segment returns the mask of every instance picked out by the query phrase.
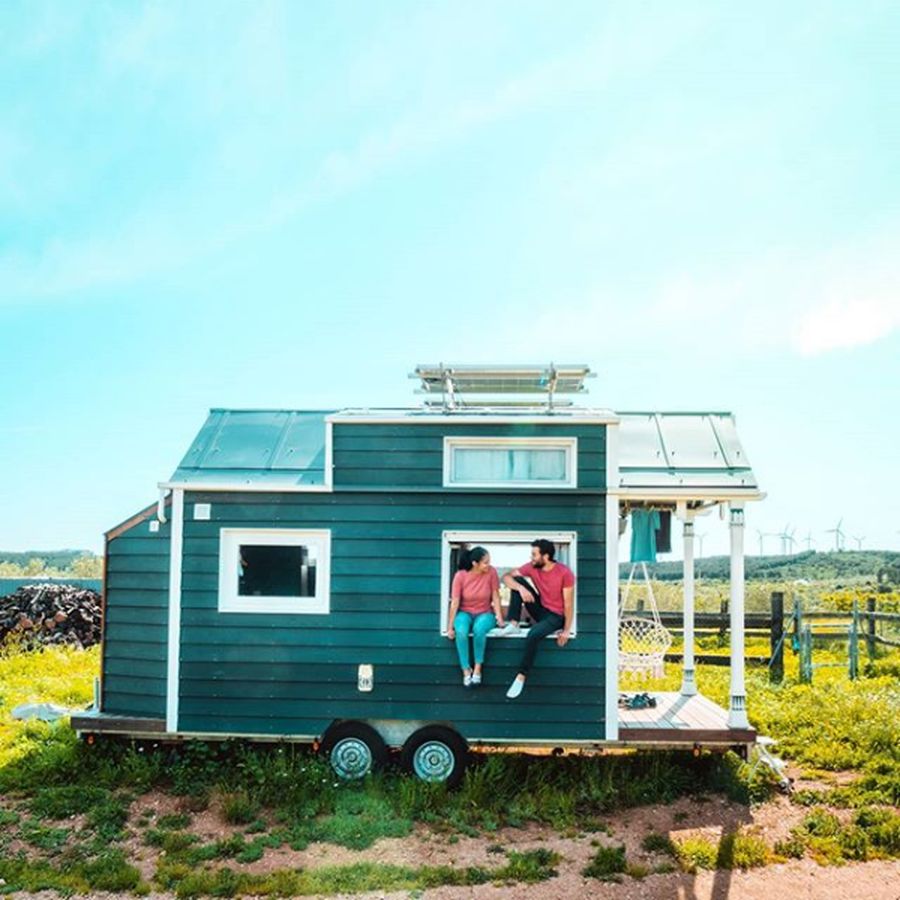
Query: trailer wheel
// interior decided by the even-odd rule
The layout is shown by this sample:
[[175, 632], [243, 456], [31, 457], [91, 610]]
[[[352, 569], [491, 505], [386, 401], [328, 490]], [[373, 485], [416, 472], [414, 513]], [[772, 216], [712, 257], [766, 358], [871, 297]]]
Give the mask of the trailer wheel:
[[388, 752], [384, 741], [375, 729], [366, 723], [357, 721], [337, 722], [328, 728], [321, 742], [320, 751], [328, 760], [335, 774], [343, 780], [358, 780], [383, 767], [387, 759]]
[[468, 762], [468, 744], [455, 730], [442, 726], [434, 725], [424, 727], [413, 733], [402, 747], [401, 761], [403, 766], [422, 781], [434, 783], [443, 783], [450, 787], [455, 787], [461, 782]]

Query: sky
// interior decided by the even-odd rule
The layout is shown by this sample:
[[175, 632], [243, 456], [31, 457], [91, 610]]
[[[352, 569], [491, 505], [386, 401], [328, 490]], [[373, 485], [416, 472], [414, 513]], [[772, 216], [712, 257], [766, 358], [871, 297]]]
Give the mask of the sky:
[[[6, 0], [0, 11], [0, 549], [102, 548], [102, 533], [157, 498], [157, 483], [171, 474], [211, 407], [325, 408], [417, 403], [408, 374], [418, 362], [585, 362], [595, 370], [589, 402], [613, 409], [731, 410], [766, 498], [747, 512], [748, 551], [757, 552], [757, 533], [794, 528], [820, 551], [834, 545], [828, 530], [842, 517], [850, 546], [899, 549], [900, 326], [900, 6], [890, 2], [731, 3], [475, 2], [52, 2]], [[712, 516], [700, 526], [706, 555], [727, 549], [727, 525]]]

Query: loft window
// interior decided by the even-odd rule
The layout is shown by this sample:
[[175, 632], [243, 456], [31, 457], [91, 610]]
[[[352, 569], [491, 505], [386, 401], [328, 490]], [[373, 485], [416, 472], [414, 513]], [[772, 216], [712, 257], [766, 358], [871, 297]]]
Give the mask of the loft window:
[[559, 488], [573, 488], [577, 486], [577, 438], [552, 438], [536, 437], [506, 438], [446, 437], [444, 441], [444, 487]]
[[329, 609], [330, 553], [330, 531], [323, 530], [273, 529], [225, 529], [220, 531], [219, 611], [224, 612], [297, 613], [327, 613]]
[[[490, 553], [492, 566], [496, 569], [500, 580], [500, 599], [504, 618], [507, 614], [510, 598], [509, 588], [502, 581], [504, 575], [529, 561], [531, 553], [531, 543], [537, 537], [549, 538], [556, 546], [556, 560], [571, 568], [576, 577], [572, 634], [577, 634], [578, 604], [577, 537], [575, 532], [551, 532], [449, 531], [443, 533], [442, 546], [441, 608], [440, 629], [442, 634], [446, 634], [449, 622], [450, 591], [452, 579], [458, 569], [461, 551], [477, 545], [485, 547]], [[499, 628], [488, 633], [492, 637], [525, 637], [527, 633], [524, 629], [506, 636]]]

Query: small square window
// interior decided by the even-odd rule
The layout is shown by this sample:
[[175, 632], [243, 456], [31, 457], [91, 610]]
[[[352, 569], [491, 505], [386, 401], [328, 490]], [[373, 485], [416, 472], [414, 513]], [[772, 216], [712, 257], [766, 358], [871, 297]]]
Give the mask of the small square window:
[[329, 611], [330, 551], [330, 532], [292, 529], [222, 529], [220, 535], [219, 610], [223, 612], [325, 613]]

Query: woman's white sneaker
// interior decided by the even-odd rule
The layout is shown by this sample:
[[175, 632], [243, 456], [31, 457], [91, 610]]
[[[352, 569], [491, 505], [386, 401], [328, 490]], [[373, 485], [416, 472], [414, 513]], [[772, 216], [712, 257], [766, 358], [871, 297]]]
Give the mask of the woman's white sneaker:
[[482, 681], [482, 677], [481, 673], [473, 673], [471, 677], [471, 682], [472, 686], [476, 686], [481, 685]]
[[514, 699], [520, 696], [524, 688], [524, 681], [516, 677], [510, 686], [505, 696], [510, 699]]
[[472, 675], [468, 673], [463, 673], [463, 686], [467, 688], [471, 687], [473, 680]]

